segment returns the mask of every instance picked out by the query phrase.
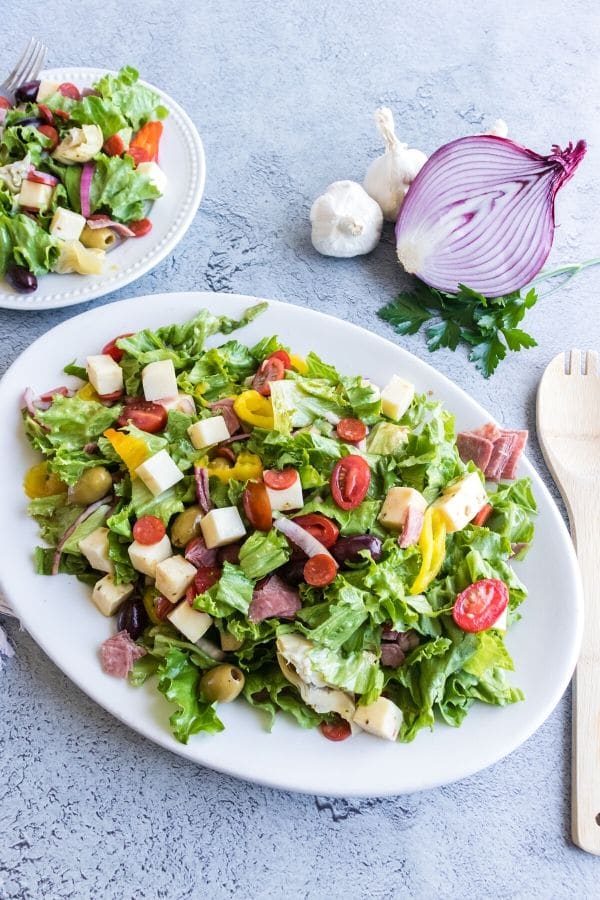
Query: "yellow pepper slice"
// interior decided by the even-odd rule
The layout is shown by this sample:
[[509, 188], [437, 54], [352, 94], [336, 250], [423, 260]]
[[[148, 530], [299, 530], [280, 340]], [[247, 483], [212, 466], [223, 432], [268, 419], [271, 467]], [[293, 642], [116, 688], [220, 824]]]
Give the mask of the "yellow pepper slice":
[[292, 368], [300, 374], [305, 375], [308, 371], [308, 367], [304, 359], [300, 356], [291, 352], [289, 355]]
[[95, 401], [99, 399], [99, 396], [95, 390], [91, 383], [87, 383], [75, 393], [79, 399], [89, 401], [93, 400]]
[[425, 512], [423, 526], [419, 542], [422, 555], [422, 563], [420, 571], [410, 590], [411, 595], [422, 593], [429, 585], [441, 568], [445, 555], [446, 526], [438, 511], [428, 508]]
[[226, 460], [218, 457], [209, 461], [207, 467], [210, 476], [215, 476], [225, 483], [231, 480], [243, 481], [252, 480], [258, 480], [262, 477], [263, 467], [260, 458], [256, 455], [243, 450], [238, 455], [235, 464], [232, 466], [228, 464]]
[[110, 428], [104, 432], [104, 436], [110, 443], [115, 451], [121, 458], [127, 467], [132, 477], [135, 477], [135, 470], [151, 455], [144, 441], [131, 435]]
[[234, 410], [239, 419], [248, 424], [265, 429], [273, 429], [274, 425], [274, 420], [272, 404], [269, 398], [263, 396], [254, 390], [248, 390], [243, 392], [234, 399]]
[[55, 474], [48, 471], [48, 463], [45, 460], [31, 467], [25, 475], [23, 484], [25, 493], [30, 499], [37, 499], [63, 493], [67, 491], [67, 485]]

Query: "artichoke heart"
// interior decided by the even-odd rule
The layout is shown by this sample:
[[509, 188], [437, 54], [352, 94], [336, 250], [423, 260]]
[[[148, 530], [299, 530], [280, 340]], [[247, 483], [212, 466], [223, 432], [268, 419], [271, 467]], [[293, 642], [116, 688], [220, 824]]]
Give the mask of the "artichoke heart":
[[98, 125], [87, 124], [77, 128], [71, 128], [67, 134], [52, 153], [53, 158], [66, 165], [82, 164], [91, 160], [102, 150], [103, 140], [103, 133]]
[[305, 638], [292, 634], [278, 636], [277, 643], [277, 657], [280, 668], [286, 679], [297, 688], [304, 702], [319, 714], [336, 713], [351, 723], [355, 714], [355, 704], [349, 695], [341, 690], [329, 687], [312, 668], [308, 655], [314, 645]]
[[75, 272], [81, 274], [97, 275], [102, 273], [106, 253], [100, 249], [84, 247], [78, 240], [60, 242], [60, 255], [54, 267], [54, 271], [60, 274], [65, 274]]

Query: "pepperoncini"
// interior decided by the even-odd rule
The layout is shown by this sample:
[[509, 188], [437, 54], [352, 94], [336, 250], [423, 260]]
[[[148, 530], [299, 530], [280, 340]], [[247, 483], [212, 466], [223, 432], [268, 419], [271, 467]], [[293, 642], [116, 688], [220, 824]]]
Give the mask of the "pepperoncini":
[[91, 383], [85, 383], [76, 393], [76, 395], [79, 399], [89, 401], [93, 400], [95, 401], [99, 399], [99, 396], [94, 388]]
[[297, 372], [301, 375], [305, 375], [308, 371], [308, 367], [304, 359], [300, 356], [296, 354], [290, 353], [289, 356], [292, 367]]
[[207, 465], [209, 476], [215, 476], [225, 483], [231, 480], [243, 481], [252, 480], [259, 480], [262, 475], [263, 467], [260, 458], [256, 455], [243, 450], [238, 455], [234, 465], [229, 465], [225, 459], [218, 457], [209, 461]]
[[104, 436], [109, 442], [126, 465], [132, 477], [135, 477], [135, 470], [151, 455], [144, 441], [131, 435], [110, 428], [104, 432]]
[[23, 484], [26, 495], [31, 499], [37, 499], [63, 493], [67, 491], [67, 485], [55, 474], [48, 471], [48, 463], [45, 460], [31, 467], [25, 475]]
[[254, 390], [248, 390], [243, 392], [234, 399], [234, 410], [239, 419], [248, 424], [265, 429], [273, 429], [274, 425], [274, 420], [272, 404], [269, 398], [263, 396]]
[[446, 526], [438, 511], [428, 508], [425, 512], [423, 526], [419, 542], [422, 555], [422, 563], [420, 571], [410, 590], [411, 595], [422, 593], [429, 585], [441, 568], [445, 555]]

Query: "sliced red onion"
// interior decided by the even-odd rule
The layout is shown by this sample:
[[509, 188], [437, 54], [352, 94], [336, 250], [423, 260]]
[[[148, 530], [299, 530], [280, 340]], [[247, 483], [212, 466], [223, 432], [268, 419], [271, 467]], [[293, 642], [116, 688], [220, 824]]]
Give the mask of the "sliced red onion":
[[120, 237], [135, 237], [135, 233], [127, 226], [111, 219], [108, 216], [100, 214], [94, 214], [94, 216], [87, 218], [87, 225], [91, 230], [95, 230], [107, 227], [113, 229]]
[[90, 194], [93, 176], [95, 169], [95, 163], [90, 161], [83, 164], [80, 183], [80, 196], [81, 214], [84, 218], [88, 219], [91, 213], [90, 200]]
[[55, 575], [59, 574], [59, 568], [62, 555], [62, 549], [69, 538], [80, 524], [92, 515], [97, 509], [111, 501], [111, 496], [108, 495], [103, 498], [93, 503], [84, 509], [64, 533], [60, 539], [55, 550], [52, 567], [51, 574]]
[[23, 393], [22, 402], [24, 406], [32, 417], [36, 417], [37, 410], [34, 404], [35, 399], [35, 395], [31, 387], [27, 387]]
[[210, 497], [209, 484], [209, 476], [208, 469], [205, 467], [194, 465], [194, 475], [196, 486], [196, 495], [198, 504], [204, 513], [208, 513], [212, 508], [212, 502]]
[[232, 443], [238, 441], [242, 441], [247, 439], [251, 437], [251, 433], [242, 433], [233, 435], [221, 442], [224, 445]]
[[199, 638], [195, 643], [198, 648], [204, 653], [216, 661], [221, 661], [225, 659], [226, 655], [222, 650], [209, 640], [205, 638]]
[[313, 556], [325, 554], [333, 559], [333, 557], [327, 548], [312, 535], [307, 531], [295, 522], [282, 516], [274, 520], [273, 526], [282, 533], [294, 544], [304, 552], [309, 558]]
[[396, 224], [397, 255], [405, 270], [439, 290], [455, 293], [461, 282], [488, 297], [505, 295], [526, 286], [542, 268], [551, 248], [554, 234], [554, 202], [557, 191], [571, 177], [586, 152], [586, 142], [581, 140], [562, 149], [555, 145], [550, 155], [542, 156], [505, 138], [489, 135], [473, 135], [450, 142], [437, 150], [424, 165], [408, 190]]

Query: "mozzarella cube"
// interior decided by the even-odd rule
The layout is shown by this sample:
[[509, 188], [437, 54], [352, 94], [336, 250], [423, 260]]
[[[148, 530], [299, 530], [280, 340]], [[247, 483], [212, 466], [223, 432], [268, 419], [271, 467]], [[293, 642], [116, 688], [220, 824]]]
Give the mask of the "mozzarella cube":
[[407, 410], [412, 402], [415, 392], [414, 385], [395, 374], [390, 381], [381, 392], [382, 412], [387, 417], [395, 420], [399, 420]]
[[54, 237], [65, 241], [78, 240], [85, 226], [86, 222], [85, 218], [81, 215], [68, 209], [58, 207], [52, 219], [49, 229], [50, 234]]
[[401, 531], [405, 523], [409, 507], [413, 507], [423, 513], [427, 506], [427, 502], [421, 493], [413, 488], [399, 486], [390, 488], [388, 491], [378, 518], [383, 527], [392, 531]]
[[169, 359], [151, 363], [145, 366], [142, 371], [142, 381], [144, 396], [147, 401], [154, 401], [164, 398], [173, 397], [178, 394], [178, 388], [173, 360]]
[[212, 623], [212, 617], [205, 612], [196, 610], [187, 603], [187, 601], [183, 601], [171, 612], [166, 616], [174, 626], [192, 643], [196, 643], [208, 630]]
[[505, 632], [507, 631], [508, 623], [508, 605], [494, 623], [489, 627], [492, 629], [499, 630]]
[[116, 584], [112, 575], [108, 574], [95, 583], [92, 594], [92, 600], [100, 612], [105, 616], [109, 617], [114, 615], [125, 601], [133, 594], [134, 589], [134, 585], [129, 583], [125, 584]]
[[181, 471], [165, 449], [162, 449], [136, 468], [135, 472], [148, 488], [154, 496], [159, 495], [180, 481], [184, 476]]
[[403, 718], [402, 712], [391, 700], [381, 697], [373, 703], [365, 706], [357, 706], [353, 721], [366, 731], [378, 737], [392, 741], [396, 741]]
[[477, 473], [472, 472], [464, 476], [444, 492], [441, 497], [437, 498], [431, 506], [441, 514], [448, 533], [452, 533], [463, 529], [487, 502], [486, 490]]
[[210, 549], [226, 545], [234, 542], [245, 536], [246, 530], [237, 507], [232, 506], [210, 510], [201, 520], [200, 525], [206, 545]]
[[113, 574], [114, 572], [114, 566], [112, 561], [109, 556], [108, 528], [104, 527], [99, 527], [92, 532], [78, 543], [79, 550], [86, 558], [93, 569]]
[[86, 368], [89, 381], [100, 396], [109, 395], [123, 389], [124, 382], [122, 368], [107, 354], [87, 356]]
[[40, 211], [45, 209], [50, 205], [54, 190], [53, 186], [26, 180], [24, 180], [21, 185], [20, 193], [17, 199], [19, 206]]
[[151, 161], [139, 163], [136, 168], [137, 172], [147, 177], [152, 185], [162, 194], [164, 194], [166, 189], [168, 180], [166, 175], [156, 162]]
[[267, 487], [267, 494], [273, 511], [283, 511], [301, 509], [304, 504], [303, 495], [300, 477], [296, 472], [296, 478], [293, 484], [288, 488], [277, 490]]
[[58, 90], [59, 84], [60, 83], [51, 81], [41, 80], [36, 97], [36, 102], [42, 102]]
[[187, 430], [191, 442], [195, 449], [199, 450], [219, 443], [229, 438], [230, 434], [223, 416], [218, 415], [205, 419], [201, 420], [191, 425]]
[[158, 564], [172, 555], [172, 549], [170, 541], [166, 534], [159, 542], [151, 545], [144, 545], [134, 540], [128, 548], [128, 552], [132, 566], [136, 570], [154, 579], [156, 570]]
[[196, 567], [190, 563], [182, 555], [173, 555], [161, 561], [157, 564], [155, 572], [156, 588], [170, 603], [175, 603], [182, 598], [195, 576], [197, 571]]
[[177, 396], [165, 398], [155, 401], [161, 405], [168, 412], [174, 410], [190, 415], [196, 415], [196, 407], [195, 402], [192, 396], [184, 393], [179, 393]]

